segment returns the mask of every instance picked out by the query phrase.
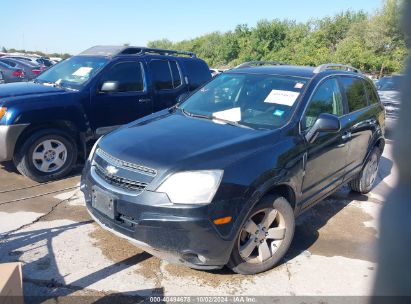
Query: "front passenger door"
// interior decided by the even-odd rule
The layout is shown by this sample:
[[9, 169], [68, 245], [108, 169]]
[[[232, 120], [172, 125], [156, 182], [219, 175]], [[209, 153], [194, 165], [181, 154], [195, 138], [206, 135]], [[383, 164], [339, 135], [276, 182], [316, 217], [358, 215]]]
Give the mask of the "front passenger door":
[[345, 169], [347, 158], [348, 147], [346, 144], [345, 133], [348, 122], [343, 116], [346, 110], [344, 105], [343, 98], [337, 78], [329, 78], [321, 83], [314, 93], [309, 103], [301, 122], [301, 129], [303, 134], [307, 133], [317, 120], [320, 114], [325, 113], [332, 114], [340, 117], [341, 130], [335, 133], [321, 132], [312, 143], [307, 142], [305, 174], [303, 178], [302, 193], [305, 207], [306, 206], [329, 191], [341, 184]]
[[[94, 96], [91, 97], [92, 109], [91, 113], [93, 127], [97, 136], [105, 134], [120, 126], [152, 113], [152, 101], [151, 94], [148, 92], [145, 77], [143, 63], [138, 61], [115, 63], [109, 70], [104, 73], [99, 82]], [[104, 84], [111, 84], [111, 89], [107, 90]]]

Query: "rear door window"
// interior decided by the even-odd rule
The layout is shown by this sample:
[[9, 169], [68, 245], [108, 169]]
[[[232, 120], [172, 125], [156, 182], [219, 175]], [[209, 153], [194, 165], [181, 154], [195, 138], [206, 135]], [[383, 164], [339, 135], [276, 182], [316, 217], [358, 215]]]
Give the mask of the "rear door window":
[[116, 92], [139, 92], [144, 90], [143, 71], [141, 67], [141, 63], [137, 62], [125, 62], [114, 65], [107, 73], [103, 78], [101, 83], [108, 82], [116, 82], [117, 86]]
[[342, 85], [346, 94], [347, 99], [348, 103], [349, 111], [353, 112], [361, 109], [367, 107], [368, 103], [363, 79], [351, 77], [342, 77], [341, 79]]
[[373, 85], [369, 82], [365, 82], [365, 87], [367, 92], [368, 98], [370, 104], [374, 104], [378, 103], [378, 99], [376, 91], [374, 85]]
[[173, 83], [174, 88], [175, 88], [179, 87], [182, 83], [180, 72], [176, 61], [169, 61], [169, 63], [172, 75]]
[[166, 60], [152, 60], [149, 65], [155, 89], [158, 90], [165, 90], [172, 89], [174, 88], [172, 76], [169, 64], [170, 63]]

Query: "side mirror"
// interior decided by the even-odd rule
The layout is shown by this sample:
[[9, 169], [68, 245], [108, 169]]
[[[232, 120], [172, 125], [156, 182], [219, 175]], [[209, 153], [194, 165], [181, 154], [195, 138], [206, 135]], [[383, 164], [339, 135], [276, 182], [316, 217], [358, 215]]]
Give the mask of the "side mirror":
[[176, 103], [181, 103], [187, 99], [190, 94], [189, 92], [185, 92], [178, 96], [176, 101], [178, 102]]
[[106, 82], [104, 82], [101, 87], [100, 92], [108, 93], [109, 92], [113, 92], [117, 91], [118, 87], [118, 82], [108, 81]]
[[341, 127], [340, 121], [338, 117], [334, 115], [326, 113], [322, 113], [311, 128], [306, 134], [305, 137], [307, 141], [311, 143], [315, 141], [316, 138], [320, 132], [327, 132], [334, 133], [340, 131]]

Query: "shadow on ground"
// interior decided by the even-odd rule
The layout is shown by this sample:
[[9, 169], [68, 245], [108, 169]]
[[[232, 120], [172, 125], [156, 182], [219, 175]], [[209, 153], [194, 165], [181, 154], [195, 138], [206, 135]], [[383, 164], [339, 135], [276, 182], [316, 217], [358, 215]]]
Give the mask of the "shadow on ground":
[[47, 248], [47, 255], [31, 262], [24, 263], [23, 268], [24, 285], [29, 286], [34, 284], [37, 290], [33, 292], [33, 288], [25, 287], [25, 303], [40, 303], [50, 299], [60, 302], [59, 298], [75, 295], [77, 297], [70, 297], [70, 303], [75, 303], [77, 300], [80, 304], [86, 302], [101, 303], [136, 303], [143, 299], [139, 294], [152, 294], [160, 296], [164, 293], [163, 288], [158, 288], [150, 290], [136, 290], [121, 294], [99, 292], [87, 290], [87, 287], [103, 279], [121, 271], [133, 265], [141, 263], [152, 256], [144, 252], [127, 258], [83, 277], [67, 285], [63, 284], [65, 278], [58, 275], [52, 278], [36, 279], [27, 278], [27, 269], [33, 268], [37, 269], [46, 268], [58, 269], [52, 247], [52, 240], [60, 234], [94, 222], [90, 220], [72, 224], [52, 228], [21, 232], [16, 232], [10, 235], [4, 233], [0, 235], [0, 242], [3, 252], [8, 252], [8, 255], [3, 254], [0, 258], [0, 262], [8, 262], [19, 261], [22, 256], [27, 250], [21, 251], [22, 249], [35, 243], [44, 243]]

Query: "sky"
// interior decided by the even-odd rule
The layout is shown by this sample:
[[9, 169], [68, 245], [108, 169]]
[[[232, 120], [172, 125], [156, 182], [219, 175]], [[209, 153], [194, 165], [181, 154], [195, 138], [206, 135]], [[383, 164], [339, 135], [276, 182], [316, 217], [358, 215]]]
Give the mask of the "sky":
[[144, 46], [150, 41], [165, 38], [176, 41], [193, 38], [197, 36], [215, 31], [223, 32], [234, 29], [237, 24], [247, 24], [253, 27], [260, 19], [286, 19], [304, 22], [311, 19], [334, 15], [347, 9], [363, 11], [373, 13], [382, 6], [382, 0], [252, 0], [157, 0], [153, 1], [145, 0], [38, 0], [1, 0], [0, 29], [0, 47], [42, 51], [48, 53], [65, 53], [76, 54], [94, 45], [120, 45], [127, 43], [137, 46]]

